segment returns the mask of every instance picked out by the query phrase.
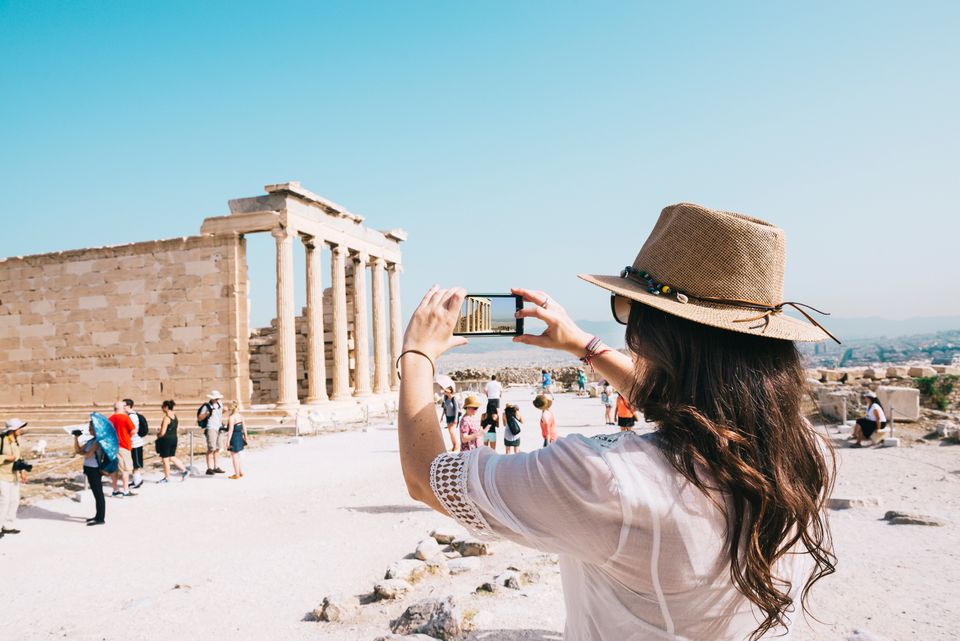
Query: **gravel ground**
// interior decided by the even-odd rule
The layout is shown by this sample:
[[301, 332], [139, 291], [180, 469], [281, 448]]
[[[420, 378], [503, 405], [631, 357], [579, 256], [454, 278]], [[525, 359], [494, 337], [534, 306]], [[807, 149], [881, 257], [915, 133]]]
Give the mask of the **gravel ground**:
[[[455, 595], [478, 625], [470, 639], [559, 640], [565, 614], [554, 558], [507, 542], [496, 542], [477, 570], [453, 577], [431, 576], [419, 581], [405, 601], [365, 604], [359, 619], [347, 624], [316, 623], [311, 614], [326, 594], [367, 595], [391, 562], [406, 557], [433, 528], [449, 526], [451, 521], [413, 502], [406, 494], [399, 466], [395, 427], [375, 424], [366, 430], [303, 439], [297, 444], [272, 436], [277, 446], [260, 445], [246, 453], [247, 477], [236, 482], [217, 475], [157, 486], [158, 472], [150, 472], [138, 497], [107, 500], [107, 525], [88, 529], [82, 521], [94, 511], [87, 491], [83, 504], [63, 497], [21, 508], [21, 534], [0, 540], [4, 638], [23, 640], [131, 641], [178, 637], [234, 641], [272, 639], [368, 640], [387, 632], [388, 622], [416, 597]], [[859, 630], [890, 639], [956, 640], [960, 614], [955, 597], [960, 591], [960, 548], [956, 544], [960, 514], [960, 446], [908, 438], [904, 449], [841, 449], [836, 498], [877, 498], [880, 505], [829, 512], [840, 562], [837, 574], [821, 581], [812, 593], [813, 612], [822, 622], [798, 623], [792, 638], [807, 641], [846, 639]], [[599, 400], [560, 395], [554, 406], [561, 433], [605, 433]], [[474, 595], [475, 588], [510, 566], [537, 572], [539, 581], [493, 595]], [[511, 388], [506, 399], [520, 403], [529, 426], [524, 433], [524, 450], [539, 445], [531, 391]], [[889, 508], [940, 518], [944, 526], [889, 525], [882, 517]], [[79, 458], [65, 467], [78, 470]]]

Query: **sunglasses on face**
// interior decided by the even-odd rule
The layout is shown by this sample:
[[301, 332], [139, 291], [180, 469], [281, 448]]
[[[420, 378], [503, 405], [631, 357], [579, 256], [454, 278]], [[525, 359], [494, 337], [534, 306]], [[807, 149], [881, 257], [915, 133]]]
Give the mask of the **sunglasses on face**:
[[616, 321], [623, 325], [627, 325], [628, 323], [632, 306], [632, 300], [626, 297], [616, 294], [611, 294], [610, 304], [612, 313]]

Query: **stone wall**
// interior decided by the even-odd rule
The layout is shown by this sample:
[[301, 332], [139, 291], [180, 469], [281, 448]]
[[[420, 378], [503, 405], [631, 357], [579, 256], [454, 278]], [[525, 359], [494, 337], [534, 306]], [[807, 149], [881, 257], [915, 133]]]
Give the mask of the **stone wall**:
[[198, 400], [214, 387], [229, 397], [248, 402], [250, 392], [237, 382], [248, 380], [248, 306], [245, 243], [239, 236], [202, 236], [62, 252], [0, 260], [0, 408], [77, 407], [106, 404], [128, 395], [144, 406], [171, 397], [181, 402]]

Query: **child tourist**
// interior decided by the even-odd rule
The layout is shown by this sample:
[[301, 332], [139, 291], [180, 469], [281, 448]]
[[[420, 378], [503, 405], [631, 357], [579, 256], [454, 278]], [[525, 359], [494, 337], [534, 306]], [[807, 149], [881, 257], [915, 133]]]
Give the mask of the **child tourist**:
[[[495, 411], [491, 412], [485, 413], [481, 416], [481, 429], [485, 430], [483, 434], [483, 443], [496, 451], [497, 434], [497, 430], [500, 420], [499, 414]], [[488, 405], [488, 410], [490, 409], [490, 405]]]
[[605, 425], [614, 425], [616, 421], [613, 421], [613, 408], [614, 402], [612, 397], [613, 393], [612, 388], [605, 379], [601, 384], [601, 395], [600, 393], [601, 402], [604, 408], [604, 419]]
[[540, 425], [543, 438], [543, 448], [557, 440], [556, 427], [556, 423], [554, 415], [550, 409], [553, 401], [542, 394], [540, 394], [533, 400], [533, 406], [541, 411]]
[[463, 405], [464, 415], [461, 417], [459, 425], [460, 437], [460, 451], [468, 451], [477, 448], [480, 435], [480, 428], [477, 415], [477, 410], [479, 407], [479, 402], [475, 396], [468, 396], [465, 400]]

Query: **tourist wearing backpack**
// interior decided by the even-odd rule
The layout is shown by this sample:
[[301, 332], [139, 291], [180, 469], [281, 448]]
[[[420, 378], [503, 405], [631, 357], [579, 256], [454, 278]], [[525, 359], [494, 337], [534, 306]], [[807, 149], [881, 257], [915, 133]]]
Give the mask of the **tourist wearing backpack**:
[[520, 437], [522, 426], [522, 418], [520, 414], [519, 409], [516, 405], [508, 403], [504, 410], [506, 426], [504, 434], [504, 441], [506, 454], [514, 454], [519, 453], [520, 441]]
[[146, 417], [134, 410], [134, 401], [128, 398], [123, 400], [123, 408], [135, 426], [136, 430], [131, 436], [131, 454], [133, 466], [132, 483], [132, 488], [139, 489], [143, 484], [142, 476], [143, 462], [143, 453], [144, 439], [149, 433], [149, 426]]
[[206, 459], [207, 469], [205, 475], [212, 475], [225, 472], [218, 466], [218, 453], [222, 448], [227, 435], [227, 429], [223, 422], [223, 407], [221, 401], [223, 397], [219, 391], [213, 390], [208, 396], [208, 401], [202, 404], [197, 412], [197, 418], [198, 424], [204, 431], [207, 446]]

